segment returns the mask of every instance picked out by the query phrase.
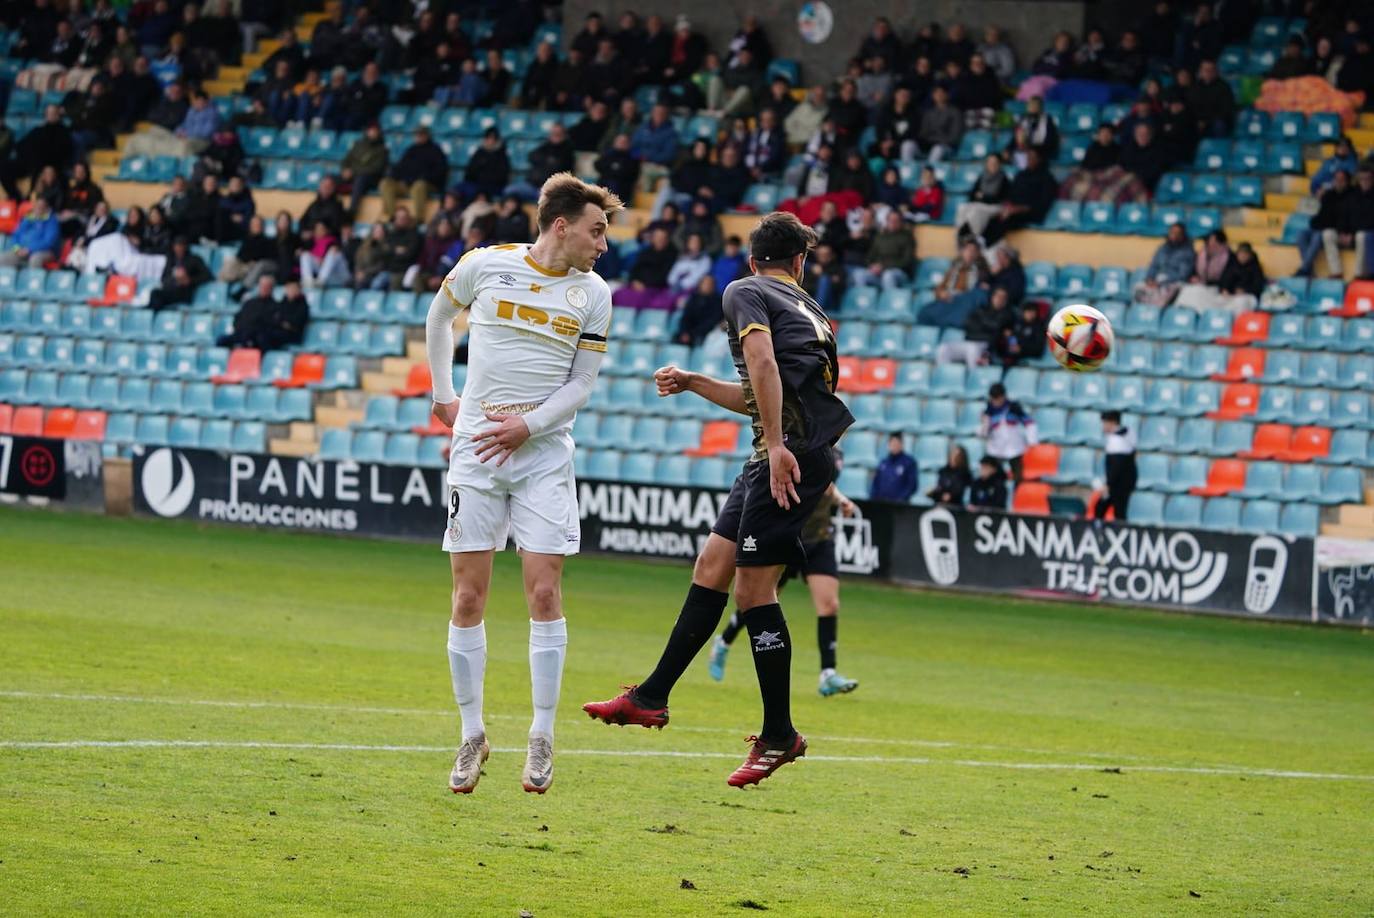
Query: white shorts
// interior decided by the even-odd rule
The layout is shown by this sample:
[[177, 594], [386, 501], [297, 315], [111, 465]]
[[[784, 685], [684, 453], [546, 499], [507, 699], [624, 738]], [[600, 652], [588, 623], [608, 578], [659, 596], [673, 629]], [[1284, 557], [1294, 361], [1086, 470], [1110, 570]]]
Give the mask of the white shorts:
[[569, 433], [562, 431], [529, 440], [499, 467], [494, 460], [483, 464], [475, 455], [477, 445], [466, 436], [454, 435], [447, 481], [451, 488], [448, 521], [443, 543], [445, 552], [503, 550], [511, 533], [518, 549], [541, 554], [570, 555], [578, 553], [580, 546], [580, 523], [573, 467], [573, 442]]

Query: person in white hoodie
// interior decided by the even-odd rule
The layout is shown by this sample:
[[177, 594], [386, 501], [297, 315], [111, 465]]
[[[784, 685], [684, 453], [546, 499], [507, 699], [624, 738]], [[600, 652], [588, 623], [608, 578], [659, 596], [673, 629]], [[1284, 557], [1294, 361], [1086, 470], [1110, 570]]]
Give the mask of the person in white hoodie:
[[986, 454], [1008, 463], [1014, 481], [1019, 484], [1022, 479], [1022, 458], [1029, 447], [1038, 443], [1038, 434], [1034, 419], [1020, 403], [1007, 399], [1005, 387], [1000, 383], [994, 383], [989, 389], [987, 405], [982, 417], [980, 434], [986, 442]]

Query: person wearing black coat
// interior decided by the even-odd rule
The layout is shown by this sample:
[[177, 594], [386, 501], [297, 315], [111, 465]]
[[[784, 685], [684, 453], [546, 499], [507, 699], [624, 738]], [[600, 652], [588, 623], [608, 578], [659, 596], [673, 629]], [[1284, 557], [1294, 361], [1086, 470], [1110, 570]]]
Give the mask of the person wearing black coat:
[[1155, 139], [1153, 130], [1146, 124], [1142, 122], [1135, 125], [1133, 137], [1122, 146], [1119, 162], [1122, 168], [1136, 177], [1152, 195], [1168, 166], [1168, 155], [1161, 144]]
[[1348, 173], [1343, 169], [1338, 169], [1334, 174], [1332, 182], [1320, 194], [1317, 214], [1311, 217], [1308, 227], [1300, 231], [1297, 242], [1302, 262], [1295, 276], [1311, 277], [1318, 253], [1325, 251], [1328, 270], [1332, 277], [1343, 277], [1343, 269], [1339, 249], [1342, 234], [1348, 236], [1346, 213], [1352, 191]]
[[982, 508], [1000, 510], [1005, 510], [1007, 505], [1007, 495], [1006, 474], [1000, 461], [996, 457], [984, 456], [980, 461], [979, 476], [970, 483], [968, 505], [970, 509]]
[[627, 201], [632, 200], [640, 169], [640, 161], [631, 154], [631, 137], [627, 134], [620, 134], [615, 137], [610, 149], [596, 159], [594, 166], [597, 176], [598, 183], [616, 193], [621, 199]]
[[468, 200], [483, 192], [490, 198], [496, 198], [510, 181], [510, 160], [496, 128], [489, 128], [484, 134], [481, 144], [473, 152], [465, 168], [463, 181], [459, 185], [459, 191], [464, 200]]
[[1096, 136], [1085, 152], [1080, 168], [1086, 171], [1095, 171], [1117, 165], [1121, 154], [1121, 146], [1116, 142], [1114, 128], [1109, 124], [1098, 125]]
[[375, 62], [369, 62], [364, 66], [362, 76], [350, 86], [347, 98], [347, 122], [350, 129], [361, 130], [368, 124], [377, 120], [388, 101], [388, 86], [381, 78], [380, 69]]
[[575, 151], [562, 124], [556, 122], [550, 127], [547, 139], [528, 153], [528, 168], [523, 182], [516, 182], [506, 188], [505, 193], [532, 201], [538, 198], [541, 187], [548, 178], [557, 173], [574, 171]]
[[161, 280], [161, 286], [150, 293], [149, 308], [155, 313], [171, 305], [190, 303], [197, 287], [211, 279], [211, 274], [201, 257], [189, 252], [189, 240], [184, 236], [178, 236], [174, 241]]
[[668, 275], [678, 255], [677, 250], [672, 246], [667, 229], [659, 227], [651, 235], [651, 245], [639, 248], [629, 276], [631, 283], [644, 288], [657, 289], [664, 289], [668, 287]]
[[682, 198], [714, 197], [714, 183], [718, 169], [710, 160], [710, 146], [707, 140], [697, 139], [692, 143], [688, 158], [680, 162], [671, 173], [670, 180], [673, 191]]
[[937, 503], [955, 506], [962, 506], [966, 492], [972, 480], [967, 454], [964, 448], [956, 444], [950, 447], [947, 464], [938, 471], [936, 485], [927, 492], [927, 496]]
[[320, 179], [316, 197], [301, 216], [299, 224], [303, 230], [312, 229], [318, 223], [324, 223], [334, 233], [339, 233], [347, 218], [348, 212], [337, 190], [337, 184], [332, 176], [327, 175]]
[[72, 131], [62, 122], [62, 111], [59, 106], [50, 104], [45, 108], [44, 123], [30, 130], [19, 143], [17, 149], [18, 159], [25, 174], [35, 178], [47, 165], [52, 165], [62, 174], [73, 158], [75, 147]]
[[432, 139], [428, 128], [421, 126], [414, 132], [414, 141], [391, 168], [388, 175], [380, 183], [384, 215], [388, 220], [395, 212], [397, 198], [409, 193], [413, 211], [418, 216], [424, 215], [430, 194], [442, 192], [446, 186], [449, 168], [446, 155]]
[[1250, 243], [1242, 242], [1228, 260], [1218, 282], [1218, 288], [1221, 293], [1231, 296], [1247, 294], [1258, 299], [1264, 290], [1266, 279], [1261, 265]]
[[1007, 200], [1001, 213], [989, 222], [983, 236], [989, 245], [999, 240], [1009, 231], [1041, 222], [1047, 214], [1057, 195], [1058, 185], [1038, 149], [1032, 148], [1027, 155], [1027, 166], [1012, 179]]
[[1011, 367], [1022, 361], [1038, 358], [1044, 354], [1046, 347], [1047, 322], [1042, 316], [1039, 304], [1033, 301], [1023, 303], [1018, 317], [1003, 329], [999, 338], [994, 342], [993, 351], [1004, 366]]
[[723, 322], [722, 295], [716, 289], [715, 279], [710, 273], [701, 279], [696, 288], [687, 299], [683, 307], [674, 339], [675, 343], [693, 347], [698, 346], [709, 333]]

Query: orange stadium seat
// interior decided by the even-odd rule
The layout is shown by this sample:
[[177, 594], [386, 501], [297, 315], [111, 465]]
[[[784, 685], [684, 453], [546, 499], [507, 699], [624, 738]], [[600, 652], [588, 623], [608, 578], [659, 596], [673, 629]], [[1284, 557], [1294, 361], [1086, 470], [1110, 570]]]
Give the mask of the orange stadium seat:
[[686, 450], [685, 453], [690, 456], [713, 456], [730, 452], [738, 441], [740, 424], [730, 421], [719, 420], [707, 422], [703, 427], [699, 446]]
[[18, 208], [15, 201], [8, 200], [4, 202], [0, 202], [0, 232], [7, 234], [12, 234], [18, 226], [19, 216]]
[[1252, 383], [1233, 383], [1226, 386], [1223, 392], [1218, 410], [1207, 413], [1207, 418], [1215, 420], [1238, 420], [1254, 414], [1258, 410], [1259, 394], [1259, 385]]
[[404, 386], [395, 390], [392, 394], [404, 398], [418, 397], [430, 394], [432, 390], [432, 379], [428, 366], [422, 363], [418, 363], [411, 366]]
[[1042, 482], [1031, 482], [1027, 481], [1017, 486], [1013, 496], [1012, 507], [1013, 512], [1031, 515], [1050, 515], [1049, 499], [1051, 488], [1049, 484]]
[[1060, 449], [1057, 445], [1041, 443], [1030, 447], [1024, 455], [1022, 462], [1022, 476], [1024, 480], [1035, 480], [1054, 476], [1058, 471], [1060, 459]]
[[230, 352], [227, 363], [225, 372], [211, 377], [211, 381], [217, 384], [236, 384], [258, 379], [261, 374], [261, 351], [254, 348], [238, 348]]
[[293, 363], [292, 374], [289, 379], [273, 381], [275, 386], [282, 388], [301, 388], [323, 381], [325, 366], [325, 358], [322, 354], [305, 353], [296, 355]]
[[1266, 460], [1275, 458], [1280, 454], [1288, 450], [1293, 436], [1293, 429], [1291, 425], [1278, 423], [1264, 423], [1256, 428], [1251, 447], [1236, 454], [1238, 458], [1250, 460]]
[[1293, 433], [1289, 447], [1276, 453], [1274, 458], [1287, 462], [1307, 462], [1330, 455], [1332, 435], [1331, 429], [1315, 426], [1304, 426], [1296, 429]]
[[451, 437], [452, 433], [452, 428], [444, 425], [431, 411], [426, 425], [416, 425], [411, 428], [412, 433], [422, 436], [438, 436]]
[[1366, 280], [1356, 280], [1347, 285], [1343, 304], [1341, 308], [1328, 313], [1329, 315], [1353, 318], [1367, 315], [1374, 311], [1374, 281]]
[[1190, 487], [1189, 493], [1200, 496], [1213, 497], [1226, 495], [1244, 488], [1246, 475], [1247, 465], [1244, 461], [1236, 459], [1218, 459], [1213, 461], [1208, 471], [1207, 481], [1205, 485]]
[[1243, 382], [1263, 375], [1266, 362], [1266, 352], [1263, 348], [1245, 347], [1238, 347], [1229, 352], [1227, 368], [1224, 372], [1212, 375], [1212, 380], [1227, 382]]
[[0, 404], [0, 434], [8, 434], [12, 432], [13, 407], [8, 404]]
[[839, 378], [837, 386], [838, 390], [842, 392], [857, 393], [862, 392], [861, 383], [861, 363], [858, 358], [842, 355], [839, 359]]
[[43, 436], [58, 439], [65, 439], [72, 436], [75, 428], [76, 418], [76, 410], [69, 408], [55, 408], [48, 413], [43, 429]]
[[874, 393], [890, 389], [894, 385], [897, 372], [897, 362], [890, 358], [874, 358], [862, 362], [859, 384], [864, 392]]
[[107, 416], [106, 412], [102, 410], [84, 410], [79, 412], [76, 418], [72, 439], [101, 441], [105, 439]]
[[1222, 338], [1217, 338], [1215, 343], [1231, 346], [1243, 346], [1268, 339], [1271, 317], [1269, 313], [1254, 311], [1239, 314], [1234, 321], [1229, 335]]
[[91, 299], [87, 302], [93, 306], [109, 306], [132, 302], [137, 290], [137, 281], [135, 277], [116, 275], [112, 275], [106, 282], [104, 297]]
[[37, 437], [42, 435], [43, 423], [43, 408], [34, 406], [18, 407], [14, 410], [10, 433], [16, 436], [30, 436]]

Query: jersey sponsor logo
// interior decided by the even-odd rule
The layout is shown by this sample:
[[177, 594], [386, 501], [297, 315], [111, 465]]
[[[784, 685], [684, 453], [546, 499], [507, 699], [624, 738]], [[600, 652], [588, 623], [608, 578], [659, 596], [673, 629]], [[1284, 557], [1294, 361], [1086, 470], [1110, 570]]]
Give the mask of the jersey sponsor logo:
[[581, 286], [572, 286], [566, 291], [565, 298], [567, 303], [574, 308], [581, 309], [586, 307], [588, 302], [588, 295], [586, 289]]
[[780, 632], [769, 632], [765, 631], [753, 637], [753, 650], [756, 652], [762, 652], [780, 649], [786, 646], [784, 641], [780, 638]]
[[167, 448], [162, 448], [153, 452], [144, 464], [140, 481], [145, 499], [152, 511], [163, 517], [176, 517], [185, 512], [192, 502], [195, 492], [195, 477], [190, 463], [184, 455]]
[[570, 316], [552, 316], [545, 310], [531, 305], [515, 303], [507, 300], [496, 300], [496, 317], [503, 320], [535, 326], [550, 326], [557, 334], [569, 337], [577, 337], [581, 331], [580, 321]]
[[753, 552], [757, 550], [757, 546], [756, 539], [752, 536], [746, 536], [742, 543], [742, 551], [749, 552]]

